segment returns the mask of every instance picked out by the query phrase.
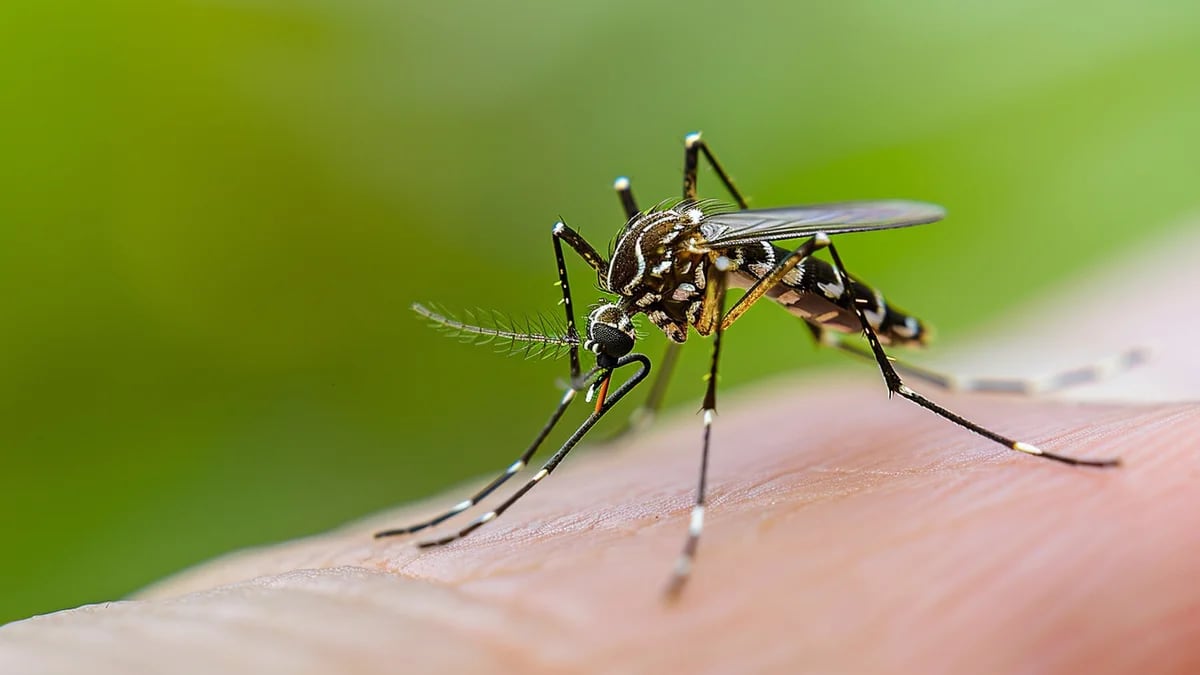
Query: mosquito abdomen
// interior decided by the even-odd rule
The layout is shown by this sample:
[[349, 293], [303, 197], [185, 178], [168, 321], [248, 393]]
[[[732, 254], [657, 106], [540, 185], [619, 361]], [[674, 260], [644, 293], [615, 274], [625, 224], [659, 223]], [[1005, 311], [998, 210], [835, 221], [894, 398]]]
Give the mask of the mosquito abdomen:
[[[927, 326], [917, 318], [888, 303], [879, 290], [851, 275], [851, 294], [847, 290], [833, 266], [822, 259], [806, 258], [779, 283], [767, 292], [768, 296], [816, 328], [844, 333], [857, 333], [861, 328], [851, 301], [857, 302], [882, 343], [901, 346], [922, 346], [930, 334]], [[770, 270], [776, 261], [788, 255], [788, 251], [770, 244], [742, 247], [735, 257], [741, 265], [734, 275], [735, 285], [748, 286]]]

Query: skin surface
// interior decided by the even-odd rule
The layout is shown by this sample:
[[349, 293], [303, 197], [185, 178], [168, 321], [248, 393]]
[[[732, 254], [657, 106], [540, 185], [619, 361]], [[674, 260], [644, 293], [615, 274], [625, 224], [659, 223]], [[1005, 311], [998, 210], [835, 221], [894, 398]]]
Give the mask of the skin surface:
[[[1052, 450], [1092, 458], [1120, 455], [1125, 465], [1116, 469], [1076, 468], [1022, 455], [980, 439], [898, 398], [890, 401], [872, 368], [782, 380], [722, 398], [713, 438], [708, 517], [693, 579], [677, 603], [664, 602], [661, 591], [686, 533], [698, 459], [700, 420], [680, 413], [610, 451], [575, 454], [508, 513], [451, 547], [418, 552], [407, 537], [373, 541], [371, 532], [409, 522], [458, 502], [471, 486], [313, 538], [237, 554], [181, 574], [128, 601], [62, 612], [0, 627], [0, 672], [350, 673], [527, 671], [532, 672], [1200, 672], [1200, 489], [1200, 365], [1187, 349], [1200, 324], [1180, 294], [1139, 294], [1139, 288], [1200, 288], [1200, 238], [1186, 237], [1069, 289], [996, 340], [957, 357], [1003, 374], [1016, 354], [1034, 371], [1144, 343], [1145, 330], [1161, 338], [1139, 370], [1047, 400], [948, 393], [910, 382], [952, 409], [995, 429]], [[1133, 306], [1141, 322], [1122, 320]]]

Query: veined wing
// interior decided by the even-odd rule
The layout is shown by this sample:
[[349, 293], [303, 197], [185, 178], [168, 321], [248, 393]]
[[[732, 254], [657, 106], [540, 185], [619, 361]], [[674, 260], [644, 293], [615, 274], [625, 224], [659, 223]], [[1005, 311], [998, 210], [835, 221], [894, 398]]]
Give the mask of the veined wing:
[[862, 201], [748, 210], [717, 213], [705, 217], [702, 229], [708, 245], [715, 248], [746, 245], [758, 242], [803, 238], [819, 232], [834, 234], [899, 228], [935, 222], [945, 217], [945, 209], [934, 204], [900, 200]]

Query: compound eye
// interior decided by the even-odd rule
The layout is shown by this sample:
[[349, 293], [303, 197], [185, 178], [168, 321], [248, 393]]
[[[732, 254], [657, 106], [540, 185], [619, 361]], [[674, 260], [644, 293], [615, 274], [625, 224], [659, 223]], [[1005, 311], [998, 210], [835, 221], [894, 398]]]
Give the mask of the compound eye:
[[596, 352], [615, 358], [623, 357], [633, 349], [634, 341], [628, 334], [613, 326], [605, 324], [592, 324], [591, 329], [591, 339], [599, 348]]

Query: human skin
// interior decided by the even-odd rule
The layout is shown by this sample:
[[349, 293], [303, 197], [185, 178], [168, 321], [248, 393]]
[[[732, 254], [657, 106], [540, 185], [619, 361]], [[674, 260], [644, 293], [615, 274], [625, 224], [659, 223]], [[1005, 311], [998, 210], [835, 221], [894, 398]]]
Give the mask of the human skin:
[[[913, 387], [982, 424], [1053, 451], [1090, 458], [1122, 457], [1119, 468], [1072, 467], [1016, 453], [958, 428], [897, 397], [891, 401], [870, 368], [785, 379], [723, 397], [713, 434], [708, 516], [693, 577], [676, 602], [661, 593], [686, 533], [698, 462], [700, 420], [684, 411], [608, 451], [574, 455], [511, 510], [459, 543], [419, 552], [408, 538], [372, 539], [375, 530], [409, 523], [459, 501], [467, 488], [308, 539], [241, 553], [186, 572], [126, 601], [57, 613], [0, 627], [0, 673], [520, 672], [1200, 672], [1200, 489], [1200, 405], [1195, 404], [1200, 374], [1186, 340], [1200, 325], [1174, 293], [1140, 297], [1140, 330], [1159, 326], [1169, 337], [1135, 373], [1119, 374], [1102, 386], [1052, 400], [943, 393], [913, 382]], [[1139, 301], [1125, 268], [1087, 282], [1014, 333], [1004, 343], [1038, 361], [1061, 359], [1045, 346], [1072, 339], [1132, 346], [1111, 309]], [[1193, 237], [1150, 254], [1158, 267], [1134, 262], [1141, 288], [1197, 288], [1200, 241]], [[991, 366], [992, 349], [978, 347], [973, 357]], [[1092, 339], [1106, 325], [1112, 334]]]

